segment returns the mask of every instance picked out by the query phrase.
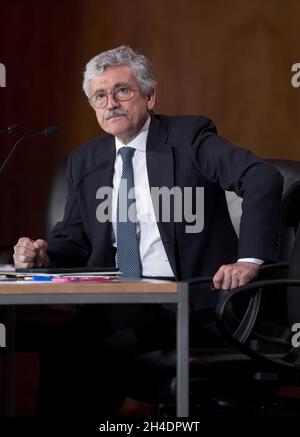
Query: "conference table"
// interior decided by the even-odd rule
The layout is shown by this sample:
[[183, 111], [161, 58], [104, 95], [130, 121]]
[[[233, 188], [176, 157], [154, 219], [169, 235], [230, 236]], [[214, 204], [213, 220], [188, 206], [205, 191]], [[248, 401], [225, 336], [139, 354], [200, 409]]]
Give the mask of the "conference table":
[[[0, 282], [0, 305], [12, 306], [17, 305], [44, 305], [69, 304], [134, 303], [173, 303], [177, 305], [176, 350], [177, 359], [176, 368], [176, 417], [188, 417], [189, 413], [189, 291], [189, 284], [185, 282], [176, 282], [150, 279], [134, 280], [123, 280], [113, 279], [108, 281], [94, 282], [67, 282], [63, 283], [41, 282], [19, 281], [6, 283]], [[4, 400], [4, 411], [6, 416], [14, 416], [14, 401], [13, 397], [14, 377], [13, 364], [14, 366], [15, 340], [14, 323], [12, 310], [10, 321], [8, 317], [6, 329], [7, 333], [6, 338], [4, 379], [5, 377]]]

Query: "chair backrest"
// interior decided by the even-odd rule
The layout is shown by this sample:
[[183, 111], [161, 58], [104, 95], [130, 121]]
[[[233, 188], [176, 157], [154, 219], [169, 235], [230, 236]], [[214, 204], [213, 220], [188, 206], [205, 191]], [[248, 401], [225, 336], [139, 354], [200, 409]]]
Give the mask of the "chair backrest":
[[274, 159], [267, 161], [272, 165], [280, 172], [283, 178], [282, 212], [281, 225], [281, 230], [278, 243], [279, 251], [279, 261], [290, 261], [291, 254], [295, 241], [296, 233], [300, 219], [300, 205], [297, 209], [296, 205], [300, 202], [296, 201], [300, 193], [300, 161]]
[[[278, 255], [279, 261], [289, 262], [289, 277], [296, 279], [300, 278], [300, 226], [297, 233], [298, 226], [300, 219], [300, 161], [283, 160], [276, 159], [272, 160], [266, 160], [280, 172], [283, 178], [282, 212], [280, 233], [278, 243]], [[268, 318], [273, 321], [277, 320], [277, 323], [286, 322], [286, 316], [290, 327], [294, 323], [300, 323], [300, 287], [291, 287], [283, 291], [279, 288], [272, 293], [272, 297], [268, 294], [263, 294], [264, 320]], [[235, 193], [226, 193], [229, 211], [234, 226], [238, 231], [241, 213], [242, 201]]]
[[[287, 309], [289, 325], [291, 328], [294, 323], [300, 323], [300, 287], [297, 286], [293, 287], [287, 287]], [[295, 241], [292, 253], [290, 259], [288, 275], [288, 279], [300, 279], [300, 226], [297, 232]], [[300, 203], [300, 197], [299, 200]]]
[[[293, 249], [288, 260], [289, 260], [289, 266], [288, 277], [291, 279], [300, 279], [300, 227], [298, 226], [300, 219], [300, 179], [296, 181], [299, 161], [292, 162], [287, 160], [288, 165], [291, 170], [291, 174], [287, 175], [287, 179], [290, 184], [287, 184], [283, 199], [283, 222], [289, 230], [293, 229], [294, 231], [291, 241], [293, 242]], [[300, 322], [300, 287], [287, 287], [287, 311], [289, 326]], [[285, 171], [286, 167], [282, 170]]]
[[[267, 161], [277, 169], [281, 174], [284, 182], [282, 200], [282, 222], [278, 245], [279, 255], [279, 261], [288, 261], [290, 256], [295, 239], [295, 234], [300, 218], [300, 201], [298, 208], [294, 208], [296, 204], [295, 199], [300, 193], [300, 161], [273, 159], [268, 159]], [[226, 191], [226, 197], [228, 208], [232, 223], [238, 236], [242, 209], [242, 198], [241, 198], [233, 192]]]
[[67, 187], [66, 172], [67, 160], [61, 160], [56, 163], [53, 174], [51, 187], [50, 188], [46, 213], [45, 222], [45, 236], [47, 240], [52, 230], [58, 221], [62, 220], [64, 214], [64, 210], [67, 196]]

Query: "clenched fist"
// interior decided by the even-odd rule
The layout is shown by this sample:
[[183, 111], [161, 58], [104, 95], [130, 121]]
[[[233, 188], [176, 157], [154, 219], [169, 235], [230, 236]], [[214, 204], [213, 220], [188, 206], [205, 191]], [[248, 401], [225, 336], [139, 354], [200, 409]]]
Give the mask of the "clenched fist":
[[14, 248], [14, 262], [16, 268], [22, 268], [45, 267], [49, 266], [49, 259], [47, 253], [47, 242], [41, 239], [35, 240], [25, 237], [21, 237], [18, 241]]

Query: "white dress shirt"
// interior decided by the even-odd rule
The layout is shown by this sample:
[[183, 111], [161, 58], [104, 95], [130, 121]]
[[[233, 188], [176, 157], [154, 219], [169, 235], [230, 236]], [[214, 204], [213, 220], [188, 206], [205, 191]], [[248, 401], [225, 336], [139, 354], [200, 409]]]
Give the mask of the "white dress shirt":
[[[122, 172], [122, 159], [118, 152], [121, 147], [131, 147], [136, 149], [133, 158], [133, 164], [135, 191], [137, 220], [137, 230], [140, 248], [140, 254], [142, 266], [142, 276], [160, 276], [175, 277], [169, 262], [161, 239], [153, 208], [150, 191], [146, 161], [146, 144], [150, 122], [150, 116], [144, 126], [137, 136], [125, 146], [115, 137], [116, 155], [113, 180], [112, 205], [113, 243], [115, 248], [117, 245], [115, 236], [116, 234], [116, 218], [118, 193]], [[258, 264], [263, 264], [262, 260], [254, 258], [242, 258], [237, 262], [252, 262]]]
[[[146, 161], [146, 144], [150, 122], [149, 117], [144, 126], [137, 136], [129, 143], [124, 147], [131, 147], [136, 149], [133, 158], [133, 163], [137, 220], [137, 230], [140, 247], [140, 254], [142, 266], [142, 276], [160, 276], [175, 277], [169, 262], [161, 239], [152, 204]], [[116, 151], [116, 157], [114, 169], [112, 200], [112, 219], [114, 235], [113, 236], [114, 245], [116, 248], [116, 218], [118, 193], [122, 172], [122, 159], [118, 152], [120, 148], [125, 146], [115, 137]]]

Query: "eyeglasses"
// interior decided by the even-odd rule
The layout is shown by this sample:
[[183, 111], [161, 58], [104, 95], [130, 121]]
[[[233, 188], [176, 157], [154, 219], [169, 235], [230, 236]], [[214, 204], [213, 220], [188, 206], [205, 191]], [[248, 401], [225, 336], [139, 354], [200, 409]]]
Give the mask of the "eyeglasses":
[[108, 101], [108, 95], [110, 94], [112, 95], [114, 100], [117, 101], [123, 102], [131, 100], [138, 91], [137, 89], [134, 89], [129, 86], [125, 85], [121, 85], [121, 86], [116, 87], [112, 90], [114, 91], [106, 92], [101, 90], [96, 92], [89, 100], [90, 104], [95, 108], [100, 109], [104, 108], [107, 105]]

